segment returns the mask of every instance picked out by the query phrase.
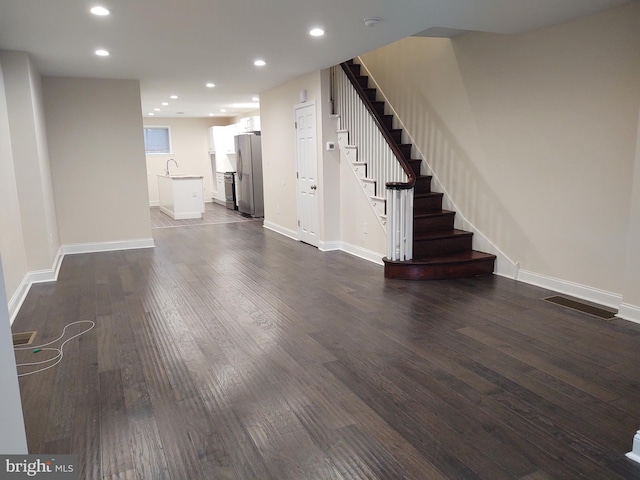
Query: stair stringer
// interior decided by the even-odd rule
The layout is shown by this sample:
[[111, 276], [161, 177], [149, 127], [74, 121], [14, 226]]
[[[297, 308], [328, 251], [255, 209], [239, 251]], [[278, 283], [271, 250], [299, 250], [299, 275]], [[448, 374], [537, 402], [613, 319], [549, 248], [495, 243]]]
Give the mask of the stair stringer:
[[443, 193], [443, 208], [457, 212], [453, 223], [456, 228], [473, 232], [473, 248], [496, 255], [495, 274], [513, 279], [517, 279], [520, 268], [520, 263], [513, 260], [509, 257], [497, 246], [478, 228], [464, 216], [463, 212], [456, 204], [452, 197], [442, 183], [437, 174], [426, 161], [426, 157], [420, 149], [398, 113], [393, 106], [360, 57], [356, 57], [357, 61], [366, 74], [369, 80], [377, 90], [378, 95], [385, 101], [386, 107], [394, 117], [395, 127], [403, 130], [402, 135], [408, 139], [407, 143], [411, 143], [422, 160], [421, 165], [425, 169], [424, 174], [432, 177], [432, 188], [436, 191]]
[[[357, 179], [363, 194], [367, 199], [370, 206], [384, 232], [387, 232], [386, 224], [387, 220], [386, 214], [380, 214], [381, 208], [386, 212], [386, 198], [380, 196], [380, 192], [376, 191], [372, 196], [367, 188], [369, 183], [377, 180], [372, 178], [362, 177], [355, 164], [367, 163], [359, 161], [357, 156], [358, 146], [349, 144], [349, 134], [348, 130], [337, 130], [338, 143], [341, 159], [349, 164], [351, 170]], [[381, 203], [385, 203], [385, 207], [380, 207]], [[380, 187], [376, 182], [376, 190]]]

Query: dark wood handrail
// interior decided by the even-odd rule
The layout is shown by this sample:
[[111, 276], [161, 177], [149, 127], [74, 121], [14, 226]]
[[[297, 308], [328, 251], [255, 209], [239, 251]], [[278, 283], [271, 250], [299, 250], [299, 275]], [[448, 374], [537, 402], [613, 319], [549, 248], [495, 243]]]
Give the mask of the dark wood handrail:
[[386, 182], [386, 188], [397, 190], [410, 189], [414, 187], [416, 181], [416, 177], [415, 173], [409, 164], [405, 156], [398, 146], [388, 130], [383, 124], [380, 115], [375, 108], [372, 102], [366, 94], [363, 87], [358, 81], [356, 76], [349, 66], [348, 62], [342, 62], [341, 66], [345, 74], [358, 94], [367, 109], [372, 116], [378, 128], [388, 144], [404, 171], [408, 177], [408, 182]]

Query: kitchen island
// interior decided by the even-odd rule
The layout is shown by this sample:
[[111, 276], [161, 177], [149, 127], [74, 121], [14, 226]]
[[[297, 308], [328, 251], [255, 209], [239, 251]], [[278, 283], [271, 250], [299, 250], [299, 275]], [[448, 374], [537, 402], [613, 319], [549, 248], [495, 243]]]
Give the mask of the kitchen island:
[[203, 176], [199, 175], [181, 174], [183, 175], [158, 175], [159, 205], [160, 211], [176, 220], [201, 218], [205, 208], [203, 190]]

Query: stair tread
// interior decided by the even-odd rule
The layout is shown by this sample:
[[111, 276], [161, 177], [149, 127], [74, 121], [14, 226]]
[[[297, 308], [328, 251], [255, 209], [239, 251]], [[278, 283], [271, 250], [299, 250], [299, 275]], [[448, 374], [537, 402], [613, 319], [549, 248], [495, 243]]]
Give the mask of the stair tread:
[[425, 192], [423, 193], [414, 193], [414, 200], [417, 198], [425, 198], [432, 197], [441, 196], [445, 195], [441, 192]]
[[430, 240], [451, 237], [457, 237], [472, 236], [474, 233], [457, 229], [448, 229], [446, 230], [429, 231], [421, 232], [414, 232], [414, 241], [426, 240]]
[[456, 213], [455, 211], [445, 210], [433, 210], [429, 211], [424, 211], [417, 213], [414, 212], [414, 219], [419, 217], [420, 218], [425, 218], [438, 216], [442, 216], [455, 215]]
[[394, 262], [386, 260], [389, 261], [387, 262], [401, 264], [417, 264], [428, 265], [448, 263], [460, 263], [474, 261], [493, 260], [497, 259], [495, 255], [483, 252], [472, 250], [453, 254], [446, 254], [427, 257], [417, 258], [411, 260]]

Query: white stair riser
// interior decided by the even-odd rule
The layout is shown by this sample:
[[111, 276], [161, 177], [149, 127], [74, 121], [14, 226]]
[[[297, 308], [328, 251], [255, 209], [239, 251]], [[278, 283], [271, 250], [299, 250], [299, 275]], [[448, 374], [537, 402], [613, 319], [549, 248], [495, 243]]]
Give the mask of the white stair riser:
[[385, 200], [371, 199], [371, 202], [374, 209], [378, 215], [385, 215], [385, 210], [386, 202]]
[[369, 202], [379, 221], [384, 231], [386, 231], [387, 220], [385, 212], [386, 210], [386, 200], [380, 197], [376, 197], [376, 184], [375, 179], [371, 179], [367, 178], [367, 163], [358, 161], [358, 147], [354, 145], [349, 145], [349, 132], [346, 130], [338, 130], [337, 133], [339, 147], [341, 155], [341, 161], [348, 161], [355, 175], [360, 181], [363, 191], [368, 198]]
[[342, 148], [346, 147], [349, 145], [348, 140], [348, 132], [346, 131], [339, 131], [337, 132], [338, 144], [340, 148]]
[[347, 146], [348, 147], [343, 147], [342, 150], [344, 153], [345, 157], [348, 161], [353, 163], [357, 161], [357, 147]]
[[371, 181], [367, 181], [366, 179], [361, 181], [363, 182], [362, 183], [366, 194], [370, 197], [375, 196], [375, 182]]
[[359, 179], [363, 179], [366, 178], [366, 163], [352, 163], [352, 166], [356, 174]]

